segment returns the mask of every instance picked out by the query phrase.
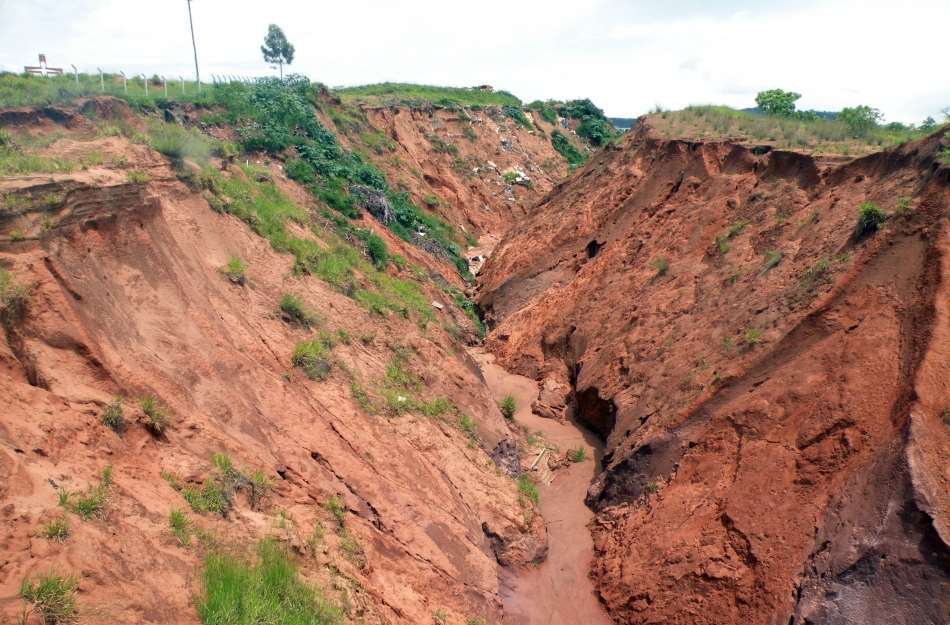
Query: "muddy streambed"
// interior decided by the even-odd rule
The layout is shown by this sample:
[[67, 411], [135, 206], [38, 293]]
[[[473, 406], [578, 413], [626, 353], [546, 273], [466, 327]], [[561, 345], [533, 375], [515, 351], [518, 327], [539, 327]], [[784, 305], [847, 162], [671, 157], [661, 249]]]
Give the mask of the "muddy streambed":
[[592, 540], [587, 526], [594, 514], [584, 503], [587, 488], [594, 477], [602, 452], [602, 445], [596, 436], [573, 423], [563, 423], [533, 415], [530, 406], [539, 393], [534, 380], [509, 373], [493, 362], [493, 356], [474, 349], [472, 355], [481, 367], [487, 384], [497, 401], [511, 394], [517, 402], [515, 421], [525, 426], [533, 433], [541, 433], [547, 443], [563, 451], [581, 446], [586, 449], [587, 459], [554, 472], [554, 480], [549, 484], [539, 483], [540, 509], [548, 528], [549, 550], [547, 559], [536, 567], [506, 571], [502, 580], [502, 597], [507, 624], [512, 625], [612, 625], [596, 596], [588, 574], [593, 553]]

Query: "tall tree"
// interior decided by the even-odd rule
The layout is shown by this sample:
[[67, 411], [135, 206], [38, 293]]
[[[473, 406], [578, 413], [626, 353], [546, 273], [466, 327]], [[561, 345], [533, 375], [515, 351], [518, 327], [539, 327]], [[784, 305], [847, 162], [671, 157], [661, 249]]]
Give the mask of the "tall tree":
[[758, 93], [755, 100], [759, 109], [766, 114], [790, 117], [794, 115], [796, 106], [795, 103], [802, 95], [794, 92], [788, 92], [781, 89], [772, 89]]
[[280, 27], [274, 24], [270, 24], [268, 30], [264, 43], [261, 49], [265, 61], [279, 66], [281, 80], [283, 75], [282, 68], [284, 63], [290, 65], [293, 61], [295, 50], [294, 46], [287, 40], [286, 36]]

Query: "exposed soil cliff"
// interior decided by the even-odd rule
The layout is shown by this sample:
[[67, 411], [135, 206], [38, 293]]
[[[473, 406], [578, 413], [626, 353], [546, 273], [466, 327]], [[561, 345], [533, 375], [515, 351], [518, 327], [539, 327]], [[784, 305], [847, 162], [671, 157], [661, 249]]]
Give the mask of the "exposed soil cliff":
[[[0, 516], [5, 529], [0, 544], [0, 611], [5, 621], [21, 613], [20, 580], [47, 571], [78, 576], [80, 613], [87, 622], [198, 623], [193, 600], [200, 591], [201, 557], [214, 547], [244, 553], [263, 536], [272, 535], [296, 551], [304, 577], [325, 589], [353, 623], [408, 623], [500, 617], [499, 560], [518, 564], [541, 558], [547, 545], [543, 522], [487, 453], [512, 433], [461, 341], [473, 324], [444, 292], [453, 268], [403, 241], [363, 212], [356, 222], [379, 236], [405, 262], [379, 270], [341, 243], [310, 194], [285, 178], [278, 163], [249, 169], [221, 162], [210, 191], [188, 187], [160, 154], [120, 136], [102, 136], [101, 119], [118, 115], [134, 126], [142, 124], [125, 107], [103, 100], [92, 120], [73, 110], [5, 117], [14, 138], [51, 137], [34, 149], [44, 158], [87, 158], [88, 167], [60, 173], [13, 176], [0, 180], [0, 267], [30, 294], [22, 314], [4, 316], [0, 342]], [[294, 259], [254, 232], [267, 215], [239, 217], [218, 206], [248, 198], [216, 187], [231, 183], [247, 196], [266, 197], [293, 213], [285, 226], [290, 234], [314, 246], [315, 262], [335, 249], [355, 269], [339, 286], [295, 270]], [[239, 491], [224, 514], [190, 510], [185, 494], [198, 492], [224, 463], [212, 455], [223, 452], [246, 477], [260, 472], [270, 489]], [[74, 502], [94, 487], [109, 464], [113, 483], [103, 504], [84, 520]], [[323, 352], [310, 369], [292, 366], [295, 344], [311, 338]], [[168, 409], [171, 423], [162, 432], [137, 404], [149, 394]], [[309, 328], [278, 305], [286, 293], [298, 294], [308, 310]], [[185, 510], [191, 522], [188, 546], [169, 529], [169, 511]], [[125, 427], [108, 428], [101, 416], [118, 395], [124, 397]], [[68, 538], [44, 536], [47, 523], [63, 516], [68, 522]], [[223, 272], [233, 255], [243, 259], [246, 269], [230, 277]], [[372, 297], [411, 297], [392, 311]]]
[[[947, 355], [947, 212], [950, 205], [950, 167], [937, 161], [943, 134], [855, 160], [833, 160], [731, 143], [664, 140], [642, 124], [616, 148], [609, 148], [551, 193], [506, 235], [481, 273], [478, 299], [493, 326], [487, 345], [508, 369], [544, 382], [538, 409], [557, 415], [569, 411], [607, 439], [603, 470], [590, 488], [587, 502], [599, 512], [592, 525], [597, 555], [592, 571], [601, 597], [614, 621], [628, 623], [908, 623], [941, 623], [950, 618], [950, 486], [947, 407], [950, 402], [950, 360]], [[872, 201], [890, 213], [880, 231], [854, 237], [859, 205]]]

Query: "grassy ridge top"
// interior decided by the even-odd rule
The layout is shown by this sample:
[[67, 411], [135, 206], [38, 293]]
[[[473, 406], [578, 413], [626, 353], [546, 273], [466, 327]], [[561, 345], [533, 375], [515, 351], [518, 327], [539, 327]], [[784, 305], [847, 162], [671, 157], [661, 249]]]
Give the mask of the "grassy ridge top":
[[367, 99], [375, 99], [386, 100], [390, 99], [428, 101], [437, 104], [451, 104], [473, 106], [509, 105], [520, 107], [522, 103], [517, 97], [506, 91], [490, 91], [473, 88], [450, 87], [386, 82], [377, 84], [339, 88], [333, 89], [341, 98], [354, 100]]
[[844, 123], [836, 119], [800, 119], [738, 110], [723, 106], [690, 106], [680, 111], [659, 111], [647, 115], [648, 124], [656, 131], [667, 138], [684, 138], [700, 140], [721, 139], [767, 143], [779, 149], [784, 149], [851, 156], [863, 155], [927, 135], [933, 131], [899, 125], [879, 125], [861, 133], [855, 133]]
[[127, 90], [123, 87], [122, 76], [115, 74], [105, 74], [101, 83], [98, 75], [84, 74], [75, 75], [52, 76], [47, 77], [9, 73], [0, 73], [0, 107], [38, 106], [70, 102], [78, 98], [102, 95], [110, 95], [123, 98], [132, 103], [153, 103], [158, 100], [189, 102], [211, 102], [211, 85], [204, 84], [199, 94], [195, 81], [168, 80], [168, 90], [167, 97], [161, 80], [157, 76], [148, 80], [148, 96], [145, 95], [146, 81], [140, 77], [128, 78]]

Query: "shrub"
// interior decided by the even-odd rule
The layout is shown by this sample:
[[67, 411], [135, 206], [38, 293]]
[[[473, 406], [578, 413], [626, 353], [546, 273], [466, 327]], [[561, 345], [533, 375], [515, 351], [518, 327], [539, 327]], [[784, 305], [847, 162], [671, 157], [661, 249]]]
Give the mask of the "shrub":
[[765, 258], [763, 271], [765, 272], [770, 270], [780, 264], [785, 254], [779, 250], [771, 250], [766, 253]]
[[381, 268], [385, 267], [389, 257], [386, 245], [382, 238], [374, 233], [370, 233], [367, 237], [366, 242], [368, 255], [376, 268]]
[[211, 512], [226, 516], [232, 505], [231, 500], [221, 484], [207, 478], [199, 488], [189, 486], [181, 489], [181, 495], [189, 504], [193, 511], [198, 513]]
[[852, 240], [856, 242], [878, 231], [880, 227], [886, 220], [886, 216], [876, 203], [870, 201], [866, 201], [859, 206], [858, 219], [852, 235]]
[[294, 349], [291, 359], [292, 365], [302, 370], [310, 380], [324, 380], [329, 376], [332, 369], [332, 363], [327, 356], [329, 350], [324, 341], [317, 339], [312, 339], [298, 342]]
[[233, 555], [215, 552], [205, 557], [202, 574], [202, 592], [197, 601], [197, 609], [202, 622], [207, 625], [256, 625], [264, 623], [279, 623], [283, 625], [336, 625], [343, 622], [342, 612], [319, 591], [309, 586], [299, 579], [296, 568], [286, 550], [273, 540], [267, 539], [258, 544], [257, 562], [250, 562]]
[[838, 114], [837, 118], [840, 122], [844, 123], [851, 135], [855, 137], [865, 137], [872, 129], [877, 127], [883, 117], [880, 111], [865, 105], [860, 105], [855, 107], [842, 109]]
[[19, 593], [20, 597], [29, 604], [27, 613], [35, 613], [39, 616], [43, 625], [57, 625], [73, 621], [77, 615], [75, 600], [75, 595], [78, 589], [78, 582], [73, 576], [63, 577], [50, 572], [33, 578], [23, 579]]
[[68, 520], [64, 515], [49, 522], [43, 529], [43, 536], [49, 540], [53, 541], [62, 542], [68, 538], [69, 534], [69, 525]]
[[177, 509], [172, 509], [169, 514], [169, 525], [173, 533], [182, 546], [189, 546], [191, 538], [191, 525], [185, 513], [181, 510]]
[[586, 458], [586, 449], [581, 446], [577, 448], [569, 450], [567, 456], [570, 461], [576, 463], [583, 462]]
[[506, 419], [511, 420], [513, 419], [517, 408], [516, 401], [512, 395], [506, 395], [499, 403], [499, 408]]
[[502, 108], [504, 115], [512, 119], [519, 125], [527, 129], [532, 129], [533, 127], [530, 121], [521, 108], [513, 105], [506, 105]]
[[71, 494], [64, 490], [60, 491], [59, 500], [60, 505], [74, 512], [84, 520], [89, 520], [94, 517], [103, 515], [107, 504], [112, 484], [112, 465], [106, 465], [102, 472], [99, 484], [89, 487], [84, 492]]
[[437, 196], [433, 194], [429, 194], [423, 198], [423, 202], [427, 207], [432, 208], [437, 208], [440, 204], [440, 200]]
[[140, 407], [145, 417], [145, 427], [152, 433], [157, 436], [161, 436], [170, 424], [171, 421], [168, 409], [159, 402], [155, 396], [151, 395], [147, 395], [140, 400]]
[[282, 295], [279, 306], [280, 310], [288, 317], [290, 321], [308, 328], [318, 323], [317, 317], [310, 311], [306, 307], [303, 301], [299, 296], [290, 293], [286, 293]]
[[345, 523], [346, 508], [341, 498], [337, 495], [333, 495], [328, 497], [324, 504], [325, 509], [336, 521], [339, 527], [343, 527]]
[[246, 281], [246, 264], [240, 257], [232, 256], [229, 259], [227, 264], [222, 270], [231, 282], [238, 285], [244, 285]]
[[300, 159], [292, 159], [285, 164], [285, 170], [287, 177], [303, 184], [310, 184], [316, 180], [316, 173], [313, 167], [307, 161]]
[[27, 288], [15, 282], [10, 272], [0, 267], [0, 320], [5, 324], [9, 324], [19, 320], [25, 313], [29, 297], [29, 293]]
[[149, 132], [149, 143], [152, 148], [170, 159], [177, 165], [185, 159], [190, 159], [199, 164], [207, 163], [212, 153], [212, 140], [198, 132], [176, 124], [159, 123], [150, 125]]
[[119, 396], [107, 404], [100, 416], [100, 421], [105, 425], [117, 433], [123, 433], [126, 424], [125, 422], [123, 404], [123, 398]]
[[667, 274], [670, 267], [669, 263], [667, 259], [663, 257], [659, 257], [654, 259], [651, 264], [656, 271], [656, 276], [663, 276]]
[[526, 473], [521, 473], [517, 479], [517, 486], [522, 504], [526, 499], [537, 505], [540, 497], [538, 489], [532, 478]]

